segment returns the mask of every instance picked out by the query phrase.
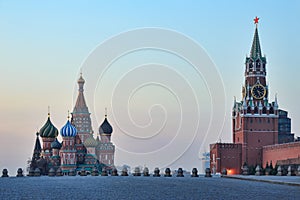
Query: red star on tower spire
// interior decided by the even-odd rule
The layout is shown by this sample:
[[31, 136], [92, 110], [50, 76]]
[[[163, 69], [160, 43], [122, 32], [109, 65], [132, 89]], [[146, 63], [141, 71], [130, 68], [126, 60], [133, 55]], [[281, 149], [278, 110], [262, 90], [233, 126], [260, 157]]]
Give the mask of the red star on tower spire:
[[254, 19], [254, 24], [256, 24], [256, 27], [259, 21], [259, 18], [256, 16]]

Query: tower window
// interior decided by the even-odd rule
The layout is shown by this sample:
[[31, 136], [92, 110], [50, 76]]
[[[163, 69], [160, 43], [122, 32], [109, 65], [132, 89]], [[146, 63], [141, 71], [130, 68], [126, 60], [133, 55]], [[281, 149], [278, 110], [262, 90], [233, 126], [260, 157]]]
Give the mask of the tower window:
[[254, 110], [254, 113], [257, 114], [258, 114], [258, 107], [256, 106]]
[[248, 106], [247, 111], [247, 113], [251, 113], [251, 108], [252, 107]]
[[253, 64], [251, 60], [249, 63], [249, 71], [253, 71]]
[[263, 107], [262, 113], [264, 114], [268, 113], [266, 111], [266, 107]]
[[256, 71], [260, 71], [261, 70], [260, 63], [261, 62], [257, 62], [256, 65]]

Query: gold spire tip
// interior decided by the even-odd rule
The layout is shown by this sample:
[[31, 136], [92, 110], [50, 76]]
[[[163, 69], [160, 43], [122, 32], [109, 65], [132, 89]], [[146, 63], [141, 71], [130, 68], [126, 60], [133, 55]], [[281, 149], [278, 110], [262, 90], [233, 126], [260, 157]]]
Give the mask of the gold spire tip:
[[50, 106], [48, 106], [48, 117], [50, 117]]

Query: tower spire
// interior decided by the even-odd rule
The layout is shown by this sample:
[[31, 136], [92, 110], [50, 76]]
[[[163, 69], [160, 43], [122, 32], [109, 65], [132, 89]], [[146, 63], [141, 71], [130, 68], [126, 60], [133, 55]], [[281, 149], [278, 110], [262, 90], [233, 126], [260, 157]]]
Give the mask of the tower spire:
[[86, 104], [83, 92], [84, 92], [84, 87], [85, 81], [82, 76], [82, 71], [80, 74], [80, 77], [77, 82], [79, 87], [78, 91], [78, 95], [75, 106], [73, 112], [73, 113], [75, 112], [79, 112], [88, 113], [88, 108]]
[[41, 145], [39, 139], [39, 132], [37, 132], [36, 135], [36, 141], [34, 149], [36, 151], [41, 151]]
[[87, 104], [86, 103], [84, 95], [84, 87], [85, 81], [82, 75], [82, 71], [81, 70], [80, 75], [80, 76], [77, 82], [78, 84], [78, 94], [77, 98], [76, 103], [71, 114], [71, 121], [73, 125], [77, 128], [78, 132], [78, 137], [80, 138], [80, 142], [82, 145], [89, 136], [92, 131], [92, 128], [90, 115]]
[[250, 57], [254, 59], [257, 58], [261, 58], [262, 56], [260, 44], [259, 40], [258, 29], [258, 23], [259, 19], [257, 16], [254, 20], [255, 25], [256, 25], [253, 41], [250, 53]]
[[275, 97], [274, 107], [277, 111], [278, 107], [277, 94], [276, 92]]

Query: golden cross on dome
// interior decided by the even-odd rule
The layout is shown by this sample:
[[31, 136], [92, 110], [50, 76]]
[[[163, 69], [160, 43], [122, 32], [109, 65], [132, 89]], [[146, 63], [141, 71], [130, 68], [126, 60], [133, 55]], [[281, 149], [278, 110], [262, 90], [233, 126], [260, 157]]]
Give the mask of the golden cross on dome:
[[50, 117], [50, 106], [48, 106], [48, 117]]

